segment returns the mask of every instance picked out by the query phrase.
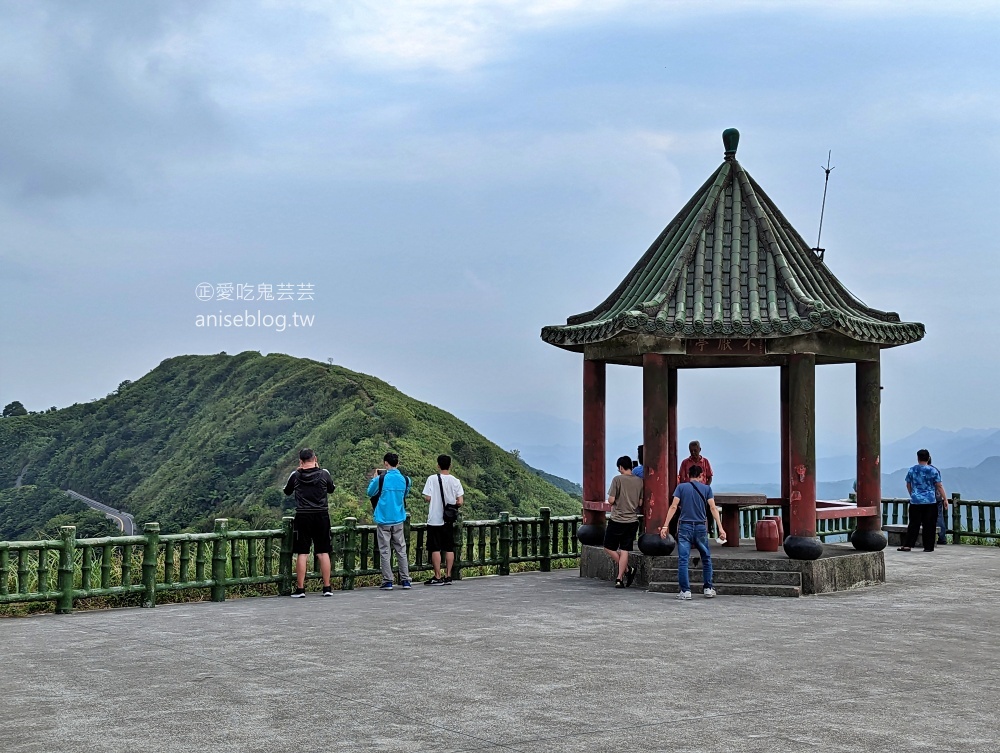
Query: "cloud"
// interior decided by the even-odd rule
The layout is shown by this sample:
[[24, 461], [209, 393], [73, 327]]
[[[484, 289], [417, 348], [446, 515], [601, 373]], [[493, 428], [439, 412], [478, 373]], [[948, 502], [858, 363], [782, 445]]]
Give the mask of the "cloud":
[[[736, 0], [707, 4], [690, 0], [631, 2], [624, 0], [384, 0], [346, 3], [309, 0], [238, 2], [119, 3], [94, 1], [85, 3], [59, 2], [7, 3], [0, 9], [0, 194], [19, 199], [61, 199], [111, 193], [118, 197], [155, 190], [165, 171], [203, 170], [208, 162], [236, 172], [273, 159], [275, 151], [288, 158], [281, 168], [323, 160], [324, 138], [312, 129], [324, 128], [343, 144], [355, 143], [354, 154], [331, 155], [339, 164], [388, 163], [395, 143], [378, 156], [365, 155], [363, 128], [373, 131], [403, 129], [407, 148], [434, 156], [438, 163], [408, 161], [403, 179], [413, 179], [455, 164], [457, 155], [481, 161], [500, 154], [515, 168], [531, 174], [537, 164], [568, 164], [567, 148], [594, 149], [582, 163], [601, 162], [601, 155], [633, 151], [644, 140], [655, 154], [658, 142], [634, 130], [632, 147], [617, 146], [613, 129], [526, 139], [522, 133], [493, 133], [477, 124], [475, 136], [456, 139], [448, 126], [436, 123], [439, 134], [428, 134], [427, 89], [479, 74], [495, 62], [516, 58], [524, 40], [612, 24], [664, 29], [697, 18], [796, 12], [856, 17], [899, 13], [890, 2], [821, 2], [817, 0]], [[906, 15], [940, 13], [938, 4], [919, 1], [906, 5]], [[960, 15], [993, 13], [991, 4], [971, 2], [954, 11]], [[623, 169], [618, 162], [606, 164], [610, 173]], [[451, 93], [437, 88], [441, 103]]]
[[512, 185], [574, 185], [584, 190], [603, 191], [610, 198], [643, 200], [647, 192], [635, 182], [637, 175], [654, 176], [663, 191], [663, 185], [677, 186], [679, 178], [673, 159], [687, 149], [705, 150], [705, 145], [720, 142], [716, 130], [689, 133], [628, 127], [605, 126], [582, 129], [549, 130], [515, 129], [477, 131], [458, 124], [452, 129], [440, 126], [419, 131], [394, 128], [393, 139], [380, 144], [380, 149], [370, 149], [370, 135], [362, 125], [336, 134], [336, 138], [309, 140], [310, 148], [303, 151], [295, 142], [276, 141], [253, 160], [246, 160], [239, 165], [243, 175], [267, 175], [327, 182], [415, 184], [445, 184], [472, 191]]
[[369, 0], [365, 2], [331, 3], [326, 0], [276, 0], [266, 5], [283, 9], [296, 8], [324, 20], [320, 34], [326, 39], [311, 49], [329, 57], [348, 60], [369, 69], [388, 71], [435, 69], [452, 73], [465, 73], [508, 56], [521, 36], [550, 29], [569, 30], [605, 23], [623, 21], [645, 25], [671, 26], [697, 18], [779, 13], [784, 15], [802, 12], [840, 18], [903, 18], [942, 15], [953, 17], [997, 16], [998, 6], [991, 0], [967, 0], [960, 4], [944, 4], [934, 0], [912, 0], [901, 7], [897, 0], [716, 0], [708, 4], [702, 0]]
[[555, 25], [577, 25], [591, 22], [627, 5], [626, 0], [496, 0], [484, 2], [477, 0], [402, 0], [397, 2], [376, 0], [347, 4], [331, 4], [322, 0], [301, 0], [293, 5], [325, 17], [329, 25], [328, 52], [353, 59], [369, 67], [384, 69], [434, 68], [454, 72], [467, 71], [497, 58], [507, 49], [514, 35]]
[[0, 12], [0, 152], [4, 157], [0, 188], [17, 198], [56, 199], [110, 191], [126, 192], [158, 170], [166, 159], [203, 154], [206, 147], [217, 143], [222, 135], [221, 116], [208, 95], [197, 61], [189, 57], [188, 35], [201, 7], [195, 3], [47, 3], [5, 4]]

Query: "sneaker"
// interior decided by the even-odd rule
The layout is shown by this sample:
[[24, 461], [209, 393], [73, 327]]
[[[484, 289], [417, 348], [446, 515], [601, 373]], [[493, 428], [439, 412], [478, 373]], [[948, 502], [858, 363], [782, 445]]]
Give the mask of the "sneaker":
[[676, 600], [692, 600], [692, 593], [689, 591], [680, 591], [676, 596]]
[[615, 584], [615, 588], [617, 589], [621, 589], [625, 588], [625, 584], [623, 580], [619, 578], [620, 579], [616, 579]]
[[428, 580], [424, 581], [424, 585], [433, 586], [438, 586], [444, 584], [443, 578], [433, 577]]
[[304, 588], [296, 588], [291, 595], [291, 598], [303, 598], [306, 596]]
[[384, 581], [379, 588], [380, 590], [389, 591], [393, 589], [393, 584], [389, 581]]
[[704, 589], [703, 594], [705, 598], [712, 598], [716, 597], [717, 593], [715, 589], [710, 587]]
[[322, 593], [322, 597], [332, 597], [333, 593], [332, 586], [323, 586]]
[[635, 579], [637, 572], [635, 567], [629, 567], [626, 572], [625, 587], [631, 587]]
[[411, 581], [409, 580], [403, 580], [401, 583], [401, 588], [405, 590], [411, 589], [412, 585]]
[[451, 577], [450, 576], [448, 577], [444, 577], [441, 582], [442, 585], [452, 585], [453, 581]]

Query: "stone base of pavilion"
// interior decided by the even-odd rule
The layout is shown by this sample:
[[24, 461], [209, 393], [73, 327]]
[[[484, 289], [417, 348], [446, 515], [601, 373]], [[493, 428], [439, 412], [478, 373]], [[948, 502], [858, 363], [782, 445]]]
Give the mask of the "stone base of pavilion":
[[[783, 551], [765, 552], [756, 550], [753, 540], [744, 540], [739, 547], [722, 547], [712, 542], [711, 551], [716, 591], [721, 595], [797, 596], [848, 590], [885, 583], [885, 565], [883, 552], [859, 552], [851, 544], [825, 544], [821, 558], [814, 560], [792, 560]], [[677, 593], [677, 556], [647, 556], [638, 551], [633, 551], [629, 561], [637, 571], [633, 587], [656, 592]], [[616, 575], [612, 561], [601, 547], [583, 545], [581, 549], [580, 576], [614, 582]], [[693, 593], [701, 592], [701, 561], [697, 552], [691, 552], [690, 577]]]

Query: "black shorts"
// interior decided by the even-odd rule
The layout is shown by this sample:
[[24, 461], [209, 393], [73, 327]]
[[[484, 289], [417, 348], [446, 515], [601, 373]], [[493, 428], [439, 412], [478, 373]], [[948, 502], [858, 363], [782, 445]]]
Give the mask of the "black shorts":
[[453, 522], [447, 522], [442, 525], [438, 526], [427, 525], [427, 543], [426, 548], [428, 553], [437, 552], [454, 552], [454, 543]]
[[614, 551], [632, 551], [635, 540], [638, 530], [638, 521], [627, 523], [618, 522], [613, 520], [609, 520], [607, 526], [603, 544], [604, 548]]
[[298, 513], [295, 517], [293, 523], [293, 554], [309, 554], [311, 544], [315, 554], [332, 554], [331, 522], [328, 513], [308, 514]]

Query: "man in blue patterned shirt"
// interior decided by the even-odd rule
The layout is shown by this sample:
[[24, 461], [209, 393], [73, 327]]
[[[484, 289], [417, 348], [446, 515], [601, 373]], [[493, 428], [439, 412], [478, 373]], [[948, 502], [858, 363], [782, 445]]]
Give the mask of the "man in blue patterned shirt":
[[917, 452], [918, 464], [910, 468], [906, 477], [906, 484], [910, 497], [908, 528], [902, 545], [897, 551], [910, 551], [916, 542], [918, 532], [922, 529], [923, 551], [930, 552], [934, 550], [937, 521], [937, 497], [946, 497], [939, 471], [930, 464], [930, 454], [928, 450], [922, 449]]

